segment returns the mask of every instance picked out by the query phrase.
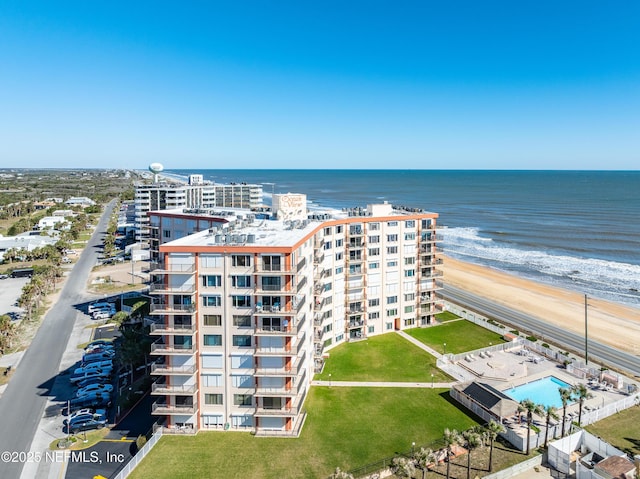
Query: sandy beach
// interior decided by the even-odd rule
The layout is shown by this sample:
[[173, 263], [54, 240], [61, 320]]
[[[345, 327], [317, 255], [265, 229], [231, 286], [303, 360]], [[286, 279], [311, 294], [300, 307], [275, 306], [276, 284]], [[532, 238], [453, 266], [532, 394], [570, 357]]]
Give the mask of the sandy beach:
[[[530, 313], [546, 321], [559, 325], [579, 334], [584, 334], [584, 298], [583, 294], [527, 280], [486, 267], [476, 265], [445, 257], [441, 268], [444, 273], [444, 282], [490, 299], [515, 309]], [[588, 304], [589, 334], [593, 339], [633, 354], [640, 354], [640, 309], [589, 297]]]

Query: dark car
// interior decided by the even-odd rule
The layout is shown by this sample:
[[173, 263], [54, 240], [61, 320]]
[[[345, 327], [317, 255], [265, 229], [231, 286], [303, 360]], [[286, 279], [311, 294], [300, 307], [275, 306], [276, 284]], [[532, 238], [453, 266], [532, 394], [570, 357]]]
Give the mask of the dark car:
[[73, 399], [69, 401], [69, 406], [72, 411], [77, 409], [86, 408], [108, 407], [111, 403], [111, 395], [104, 393], [93, 393], [77, 398]]
[[110, 378], [112, 373], [112, 369], [104, 370], [96, 369], [82, 372], [78, 374], [72, 374], [70, 378], [70, 382], [74, 383], [78, 383], [84, 380], [92, 378], [100, 378], [104, 381], [108, 382], [109, 378]]
[[70, 432], [74, 434], [81, 431], [93, 429], [98, 429], [104, 427], [108, 421], [107, 415], [105, 409], [99, 409], [93, 414], [82, 414], [70, 419], [67, 423], [65, 419], [65, 424]]

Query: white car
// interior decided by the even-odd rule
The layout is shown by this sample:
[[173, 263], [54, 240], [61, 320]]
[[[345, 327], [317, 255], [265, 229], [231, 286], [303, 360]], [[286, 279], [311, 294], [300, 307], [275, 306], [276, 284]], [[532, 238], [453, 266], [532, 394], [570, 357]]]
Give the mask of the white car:
[[91, 393], [106, 393], [110, 394], [113, 390], [113, 385], [109, 384], [94, 384], [78, 389], [75, 397], [81, 397], [87, 395]]

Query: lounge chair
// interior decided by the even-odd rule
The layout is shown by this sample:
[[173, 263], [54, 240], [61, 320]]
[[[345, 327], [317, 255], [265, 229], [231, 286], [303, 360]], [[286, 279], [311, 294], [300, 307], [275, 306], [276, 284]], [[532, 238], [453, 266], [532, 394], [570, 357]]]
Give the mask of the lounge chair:
[[484, 353], [486, 354], [485, 355], [490, 358], [494, 355], [489, 351], [488, 351]]
[[485, 354], [482, 352], [480, 352], [479, 355], [479, 357], [483, 359], [485, 358]]
[[468, 356], [470, 355], [467, 355], [464, 357], [465, 361], [470, 362], [472, 361], [470, 357]]

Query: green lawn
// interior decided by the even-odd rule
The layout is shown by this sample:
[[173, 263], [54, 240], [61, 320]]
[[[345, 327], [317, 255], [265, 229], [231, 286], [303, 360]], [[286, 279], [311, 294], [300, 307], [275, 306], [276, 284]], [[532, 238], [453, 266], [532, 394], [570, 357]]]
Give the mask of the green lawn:
[[429, 382], [433, 373], [435, 382], [448, 382], [452, 379], [436, 367], [436, 358], [408, 341], [394, 332], [368, 338], [364, 341], [342, 344], [329, 351], [329, 355], [322, 373], [315, 376], [317, 380], [328, 380], [331, 373], [331, 380], [342, 381], [380, 381], [403, 382]]
[[595, 423], [586, 427], [586, 430], [593, 434], [598, 436], [615, 447], [623, 451], [632, 456], [640, 454], [640, 428], [637, 426], [640, 421], [640, 407], [634, 406]]
[[461, 317], [453, 313], [448, 311], [444, 311], [444, 312], [436, 314], [436, 319], [440, 322], [444, 322], [454, 320], [461, 319]]
[[441, 438], [445, 427], [464, 430], [477, 423], [448, 401], [448, 390], [416, 388], [344, 388], [334, 387], [312, 387], [305, 405], [308, 415], [300, 438], [257, 438], [248, 433], [224, 432], [201, 432], [194, 437], [176, 436], [164, 436], [131, 475], [131, 479], [152, 477], [157, 478], [326, 478], [338, 466], [345, 470], [356, 468], [409, 450], [413, 441], [418, 445], [427, 445]]
[[489, 346], [490, 344], [496, 344], [505, 342], [500, 335], [465, 320], [461, 321], [454, 321], [427, 328], [417, 328], [406, 330], [406, 333], [441, 353], [444, 351], [444, 345], [446, 342], [446, 352], [456, 354], [465, 352]]

